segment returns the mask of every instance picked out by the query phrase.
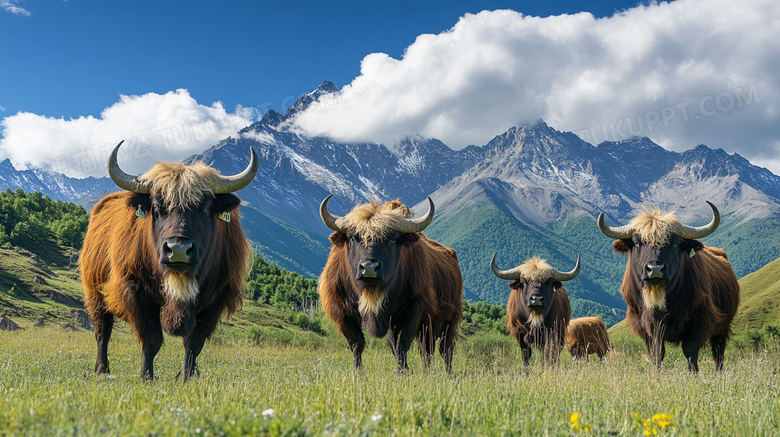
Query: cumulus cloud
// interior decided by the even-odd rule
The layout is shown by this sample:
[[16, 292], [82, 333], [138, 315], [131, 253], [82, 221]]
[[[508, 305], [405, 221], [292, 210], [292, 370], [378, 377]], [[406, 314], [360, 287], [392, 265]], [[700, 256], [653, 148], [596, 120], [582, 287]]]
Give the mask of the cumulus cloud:
[[0, 7], [5, 10], [14, 14], [27, 16], [31, 15], [29, 11], [17, 5], [17, 1], [13, 0], [0, 0]]
[[219, 102], [204, 106], [195, 101], [186, 90], [180, 89], [162, 95], [154, 93], [137, 96], [121, 96], [118, 102], [103, 110], [99, 117], [83, 116], [74, 119], [54, 118], [23, 112], [3, 118], [0, 122], [0, 159], [10, 158], [16, 168], [42, 167], [74, 177], [106, 176], [105, 163], [110, 152], [121, 140], [125, 141], [120, 150], [120, 162], [126, 171], [139, 174], [146, 170], [157, 160], [180, 160], [206, 149], [251, 123], [255, 115], [251, 108], [237, 107], [235, 112], [229, 114]]
[[539, 18], [504, 9], [464, 15], [453, 28], [439, 35], [420, 35], [399, 60], [377, 52], [362, 59], [360, 75], [342, 89], [338, 104], [324, 101], [314, 110], [299, 113], [292, 125], [305, 134], [328, 136], [341, 141], [394, 142], [405, 136], [435, 137], [454, 148], [484, 144], [508, 128], [541, 118], [556, 129], [576, 132], [589, 143], [622, 139], [633, 135], [646, 136], [672, 150], [686, 150], [700, 143], [739, 153], [780, 173], [780, 143], [779, 76], [780, 56], [780, 2], [773, 0], [681, 0], [638, 6], [598, 20], [588, 12]]

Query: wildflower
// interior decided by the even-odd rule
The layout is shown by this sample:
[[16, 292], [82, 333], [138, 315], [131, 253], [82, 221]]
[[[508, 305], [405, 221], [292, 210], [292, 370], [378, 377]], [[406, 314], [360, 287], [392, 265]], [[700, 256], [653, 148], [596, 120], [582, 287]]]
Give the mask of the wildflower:
[[268, 409], [263, 411], [262, 414], [264, 417], [268, 417], [273, 416], [275, 412], [274, 409], [270, 408]]
[[592, 427], [591, 424], [581, 423], [580, 422], [582, 416], [576, 412], [571, 415], [570, 420], [571, 424], [570, 426], [572, 430], [590, 433]]
[[371, 416], [372, 421], [376, 422], [382, 418], [382, 415], [380, 414], [376, 414]]

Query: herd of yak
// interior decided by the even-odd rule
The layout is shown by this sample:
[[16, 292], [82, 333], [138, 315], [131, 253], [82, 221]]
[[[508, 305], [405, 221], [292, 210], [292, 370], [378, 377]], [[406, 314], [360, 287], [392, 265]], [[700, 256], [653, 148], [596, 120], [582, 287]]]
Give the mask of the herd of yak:
[[[231, 315], [240, 308], [250, 247], [238, 221], [239, 198], [232, 193], [250, 184], [258, 169], [257, 157], [253, 149], [248, 167], [237, 175], [225, 176], [206, 164], [158, 163], [141, 177], [123, 173], [117, 162], [118, 144], [107, 161], [110, 177], [123, 191], [106, 196], [92, 210], [80, 262], [86, 305], [95, 327], [97, 345], [96, 374], [109, 373], [108, 346], [116, 316], [128, 322], [142, 347], [142, 378], [154, 378], [154, 359], [163, 342], [163, 331], [183, 338], [185, 353], [180, 375], [185, 380], [197, 374], [196, 358], [224, 315]], [[399, 201], [358, 205], [343, 218], [328, 212], [330, 195], [320, 204], [320, 217], [331, 230], [332, 249], [317, 285], [322, 309], [347, 339], [357, 369], [365, 346], [364, 331], [387, 340], [395, 356], [399, 371], [407, 368], [407, 354], [413, 340], [417, 341], [424, 368], [429, 366], [437, 344], [447, 372], [451, 372], [454, 346], [462, 316], [463, 282], [455, 251], [421, 234], [434, 218], [434, 203], [428, 197], [429, 211], [418, 219]], [[709, 224], [699, 227], [684, 226], [674, 215], [646, 209], [625, 226], [608, 226], [602, 213], [597, 220], [600, 232], [613, 239], [612, 248], [627, 256], [627, 266], [620, 291], [627, 304], [626, 322], [631, 331], [643, 340], [652, 362], [660, 368], [667, 342], [681, 345], [690, 371], [698, 371], [698, 352], [709, 339], [716, 370], [720, 371], [739, 299], [739, 284], [724, 251], [706, 246], [698, 240], [716, 231], [720, 220], [718, 209], [708, 201], [713, 217]], [[544, 360], [553, 365], [566, 342], [574, 359], [585, 359], [595, 352], [602, 360], [612, 347], [605, 325], [598, 316], [571, 320], [571, 304], [562, 284], [580, 274], [580, 258], [570, 272], [560, 272], [536, 256], [509, 270], [498, 269], [495, 254], [489, 266], [495, 276], [511, 281], [506, 327], [519, 344], [524, 365], [528, 365], [533, 346], [543, 352]]]

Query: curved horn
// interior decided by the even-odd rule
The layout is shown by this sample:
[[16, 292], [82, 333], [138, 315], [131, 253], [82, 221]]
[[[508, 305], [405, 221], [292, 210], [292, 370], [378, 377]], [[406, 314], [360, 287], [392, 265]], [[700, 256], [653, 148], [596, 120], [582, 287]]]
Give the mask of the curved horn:
[[633, 235], [633, 229], [630, 225], [626, 225], [618, 227], [613, 227], [606, 225], [605, 220], [605, 215], [602, 211], [599, 216], [597, 221], [599, 229], [602, 233], [608, 237], [615, 239], [630, 239]]
[[491, 259], [491, 263], [490, 267], [493, 274], [497, 277], [501, 279], [511, 280], [515, 280], [520, 279], [521, 275], [518, 267], [508, 270], [499, 270], [496, 264], [497, 250]]
[[718, 228], [720, 221], [720, 215], [718, 209], [710, 201], [705, 202], [712, 208], [713, 217], [710, 223], [704, 226], [698, 227], [692, 227], [683, 224], [678, 233], [679, 236], [686, 239], [701, 239], [713, 233]]
[[237, 175], [229, 176], [222, 176], [217, 180], [212, 182], [211, 187], [215, 195], [216, 194], [225, 194], [237, 191], [247, 186], [253, 179], [257, 173], [259, 164], [254, 149], [250, 147], [251, 156], [250, 161], [246, 169]]
[[556, 280], [562, 282], [571, 280], [575, 278], [579, 274], [581, 266], [579, 253], [577, 259], [576, 264], [573, 270], [569, 272], [560, 272], [557, 270], [555, 270], [552, 277]]
[[406, 219], [399, 224], [398, 230], [403, 233], [415, 233], [422, 232], [432, 221], [434, 216], [435, 210], [434, 204], [429, 195], [427, 199], [429, 203], [429, 210], [423, 217], [410, 219]]
[[119, 187], [125, 190], [140, 194], [149, 194], [151, 190], [151, 183], [143, 183], [138, 180], [138, 177], [130, 175], [121, 170], [118, 164], [117, 159], [118, 150], [123, 143], [123, 139], [113, 150], [108, 160], [107, 167], [109, 175], [114, 183]]
[[320, 215], [323, 222], [331, 229], [337, 232], [345, 233], [348, 227], [343, 217], [334, 216], [330, 214], [327, 208], [327, 204], [331, 197], [333, 197], [332, 193], [321, 202], [320, 209]]

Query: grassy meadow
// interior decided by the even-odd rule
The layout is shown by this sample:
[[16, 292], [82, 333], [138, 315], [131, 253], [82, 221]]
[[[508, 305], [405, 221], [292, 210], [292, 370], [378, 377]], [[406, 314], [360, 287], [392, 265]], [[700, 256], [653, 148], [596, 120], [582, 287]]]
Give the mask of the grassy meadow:
[[457, 345], [452, 376], [444, 374], [442, 360], [437, 356], [430, 371], [422, 371], [415, 346], [411, 351], [410, 372], [397, 375], [390, 349], [377, 339], [368, 343], [362, 371], [353, 371], [346, 341], [329, 327], [326, 337], [300, 331], [278, 336], [274, 327], [248, 332], [224, 325], [206, 346], [199, 361], [201, 376], [186, 383], [175, 379], [184, 352], [179, 338], [168, 337], [156, 361], [157, 380], [149, 384], [139, 379], [140, 350], [125, 324], [119, 323], [110, 345], [111, 376], [93, 377], [95, 349], [92, 331], [65, 332], [58, 326], [35, 328], [24, 322], [25, 331], [0, 332], [0, 435], [179, 436], [261, 435], [282, 436], [321, 435], [480, 435], [489, 436], [512, 435], [780, 435], [780, 382], [777, 375], [780, 349], [774, 342], [761, 349], [728, 347], [725, 373], [716, 376], [711, 359], [704, 355], [699, 375], [690, 375], [678, 346], [670, 349], [661, 372], [653, 369], [636, 339], [616, 338], [617, 351], [603, 364], [593, 355], [588, 363], [573, 363], [565, 349], [558, 367], [545, 367], [536, 351], [530, 368], [523, 369], [515, 341], [496, 333], [477, 334], [461, 340]]

